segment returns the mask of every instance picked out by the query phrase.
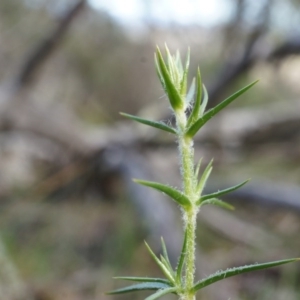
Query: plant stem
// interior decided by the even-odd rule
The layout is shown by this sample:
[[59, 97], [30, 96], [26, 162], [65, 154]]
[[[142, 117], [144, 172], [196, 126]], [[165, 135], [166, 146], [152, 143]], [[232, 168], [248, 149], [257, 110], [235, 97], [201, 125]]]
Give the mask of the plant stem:
[[194, 170], [194, 157], [193, 142], [190, 138], [185, 136], [185, 134], [187, 119], [184, 111], [176, 114], [177, 125], [178, 129], [178, 135], [179, 149], [181, 161], [181, 173], [183, 185], [184, 193], [193, 201], [195, 196], [194, 193], [195, 189]]
[[194, 283], [195, 263], [195, 249], [196, 227], [196, 222], [197, 208], [195, 204], [197, 197], [195, 190], [196, 183], [194, 173], [194, 158], [193, 141], [189, 138], [184, 135], [187, 120], [184, 111], [176, 115], [177, 119], [179, 148], [181, 159], [181, 174], [183, 183], [183, 187], [185, 195], [189, 198], [191, 202], [191, 206], [185, 209], [184, 212], [185, 228], [187, 232], [186, 264], [185, 267], [185, 285], [184, 292], [181, 297], [182, 300], [194, 300], [195, 297], [194, 293], [190, 293], [191, 287], [192, 289]]
[[195, 264], [195, 241], [196, 219], [196, 213], [194, 209], [193, 208], [189, 211], [185, 211], [185, 216], [187, 235], [187, 239], [186, 260], [186, 272], [185, 287], [184, 300], [190, 300], [195, 299], [195, 296], [189, 292], [193, 286], [194, 282]]

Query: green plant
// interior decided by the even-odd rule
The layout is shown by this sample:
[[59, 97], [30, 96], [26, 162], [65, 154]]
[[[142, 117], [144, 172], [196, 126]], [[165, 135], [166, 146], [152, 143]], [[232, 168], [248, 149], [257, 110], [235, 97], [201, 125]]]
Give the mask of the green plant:
[[181, 300], [193, 300], [199, 290], [217, 281], [243, 273], [268, 268], [295, 261], [300, 259], [289, 259], [228, 269], [224, 271], [219, 271], [195, 283], [194, 277], [195, 271], [195, 242], [196, 218], [202, 206], [212, 204], [228, 209], [234, 209], [231, 205], [220, 200], [219, 197], [243, 186], [248, 180], [230, 188], [205, 195], [201, 194], [212, 170], [212, 160], [207, 166], [199, 177], [201, 160], [195, 168], [194, 161], [193, 137], [211, 118], [253, 86], [257, 81], [253, 82], [232, 95], [210, 110], [205, 111], [208, 100], [208, 94], [202, 82], [199, 67], [196, 78], [187, 93], [187, 82], [189, 63], [189, 52], [184, 67], [178, 52], [173, 57], [166, 46], [167, 62], [164, 59], [158, 47], [155, 54], [155, 64], [158, 77], [167, 95], [176, 119], [176, 127], [174, 128], [162, 122], [151, 121], [124, 113], [122, 115], [133, 120], [165, 131], [173, 134], [177, 137], [180, 155], [181, 173], [183, 185], [182, 191], [167, 185], [155, 182], [133, 179], [139, 184], [150, 187], [166, 194], [179, 205], [183, 213], [184, 227], [184, 239], [182, 249], [176, 268], [172, 267], [168, 257], [166, 246], [162, 238], [162, 246], [163, 254], [158, 258], [146, 242], [146, 246], [151, 255], [164, 274], [166, 278], [131, 277], [116, 277], [120, 279], [133, 281], [138, 283], [108, 293], [111, 294], [118, 294], [143, 290], [154, 290], [155, 293], [145, 299], [153, 300], [169, 293], [177, 294]]

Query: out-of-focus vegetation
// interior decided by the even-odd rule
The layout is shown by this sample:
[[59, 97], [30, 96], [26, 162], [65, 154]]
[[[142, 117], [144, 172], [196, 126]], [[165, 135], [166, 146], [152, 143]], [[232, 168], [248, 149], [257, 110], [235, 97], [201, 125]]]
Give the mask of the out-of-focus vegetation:
[[[145, 22], [143, 32], [121, 25], [104, 12], [94, 11], [83, 1], [67, 26], [63, 29], [63, 23], [77, 1], [41, 1], [1, 0], [0, 5], [0, 199], [0, 299], [108, 299], [103, 293], [113, 288], [111, 278], [117, 274], [145, 275], [156, 276], [158, 272], [146, 251], [143, 241], [146, 237], [159, 250], [159, 236], [163, 235], [169, 245], [173, 245], [174, 257], [178, 255], [181, 233], [177, 223], [173, 223], [171, 232], [165, 224], [164, 218], [172, 220], [175, 213], [158, 194], [152, 194], [132, 184], [130, 178], [137, 177], [147, 179], [155, 178], [166, 183], [178, 184], [176, 148], [167, 134], [159, 135], [128, 123], [119, 117], [119, 110], [166, 121], [170, 116], [170, 110], [161, 99], [163, 93], [156, 78], [153, 60], [154, 45], [167, 43], [173, 49], [191, 47], [191, 73], [195, 73], [198, 63], [211, 96], [210, 103], [216, 103], [234, 90], [257, 78], [260, 82], [251, 93], [236, 103], [218, 119], [208, 124], [208, 129], [196, 139], [196, 157], [204, 156], [206, 163], [214, 156], [213, 186], [207, 188], [219, 188], [252, 176], [252, 182], [243, 194], [233, 194], [232, 199], [238, 209], [234, 216], [211, 208], [203, 209], [203, 217], [198, 234], [200, 276], [221, 268], [268, 260], [299, 256], [300, 204], [299, 188], [300, 174], [299, 162], [300, 154], [299, 76], [300, 64], [299, 1], [261, 1], [265, 3], [257, 6], [253, 1], [233, 0], [236, 9], [228, 23], [211, 28], [192, 25], [181, 26], [174, 24], [162, 27], [154, 22]], [[214, 289], [207, 288], [198, 299], [299, 299], [300, 266], [295, 264], [284, 268], [248, 275], [218, 283]], [[159, 210], [151, 211], [149, 196], [162, 205]], [[55, 31], [63, 33], [55, 39]], [[178, 226], [178, 234], [170, 234]], [[148, 161], [147, 166], [142, 163], [143, 159]]]

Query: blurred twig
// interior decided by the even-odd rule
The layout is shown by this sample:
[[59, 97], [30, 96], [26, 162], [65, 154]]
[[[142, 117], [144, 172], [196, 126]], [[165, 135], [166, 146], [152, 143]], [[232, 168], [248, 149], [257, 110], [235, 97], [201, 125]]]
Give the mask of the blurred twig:
[[68, 11], [65, 14], [61, 19], [56, 29], [51, 32], [32, 53], [25, 62], [21, 69], [19, 74], [16, 79], [16, 86], [21, 87], [27, 85], [33, 81], [36, 74], [43, 64], [50, 56], [58, 46], [65, 34], [71, 23], [83, 9], [86, 4], [86, 0], [80, 0]]
[[283, 59], [287, 57], [287, 56], [300, 54], [300, 39], [299, 35], [288, 40], [284, 43], [283, 43], [278, 47], [272, 50], [268, 57], [268, 60], [271, 61]]
[[262, 53], [260, 54], [255, 52], [255, 45], [261, 37], [264, 31], [260, 28], [256, 28], [250, 35], [245, 48], [244, 53], [240, 55], [240, 59], [231, 58], [229, 62], [225, 63], [222, 69], [217, 77], [215, 81], [209, 88], [209, 96], [210, 94], [209, 106], [211, 107], [217, 104], [220, 100], [220, 96], [223, 95], [226, 88], [234, 83], [234, 81], [247, 72], [257, 63], [260, 61], [273, 62], [284, 59], [291, 55], [300, 55], [300, 38], [299, 36], [288, 39], [280, 45], [273, 48], [269, 50], [267, 54]]
[[[221, 95], [223, 95], [224, 91], [239, 77], [244, 73], [248, 71], [256, 62], [258, 60], [258, 56], [254, 52], [255, 46], [258, 41], [261, 37], [265, 31], [265, 26], [258, 26], [250, 33], [244, 47], [244, 52], [237, 56], [231, 57], [229, 61], [225, 63], [222, 69], [219, 73], [214, 83], [208, 88], [210, 99], [207, 106], [211, 107], [215, 106], [220, 100]], [[238, 60], [237, 57], [241, 57]]]
[[265, 206], [275, 208], [281, 208], [290, 210], [296, 212], [300, 212], [300, 200], [299, 202], [300, 188], [294, 185], [281, 184], [268, 182], [262, 181], [264, 182], [256, 182], [250, 183], [241, 189], [233, 192], [225, 198], [231, 199], [234, 201], [251, 201], [251, 203], [259, 203], [260, 206], [264, 205]]

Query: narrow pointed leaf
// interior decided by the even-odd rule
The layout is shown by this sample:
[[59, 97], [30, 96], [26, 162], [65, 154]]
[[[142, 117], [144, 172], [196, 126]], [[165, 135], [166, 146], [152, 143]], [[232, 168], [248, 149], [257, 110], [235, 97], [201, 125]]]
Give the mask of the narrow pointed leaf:
[[176, 54], [176, 58], [175, 56], [176, 60], [176, 65], [180, 73], [183, 73], [183, 66], [181, 60], [180, 53], [177, 49]]
[[169, 280], [161, 278], [142, 277], [141, 277], [123, 276], [117, 276], [119, 277], [114, 277], [114, 279], [121, 280], [131, 281], [140, 282], [150, 282], [161, 283], [171, 286], [173, 285], [169, 282]]
[[165, 83], [162, 75], [160, 69], [157, 58], [157, 56], [155, 53], [154, 57], [155, 65], [156, 72], [162, 86], [165, 91], [166, 87], [165, 89]]
[[188, 105], [192, 102], [195, 92], [195, 78], [193, 78], [193, 79], [188, 92], [186, 96], [186, 99], [185, 100], [187, 105]]
[[169, 71], [172, 70], [172, 72], [175, 66], [173, 58], [169, 50], [169, 49], [165, 43], [165, 49], [167, 56], [167, 69], [169, 69]]
[[206, 88], [204, 84], [202, 87], [203, 89], [203, 98], [201, 104], [199, 115], [201, 117], [202, 117], [206, 108], [208, 101], [208, 93]]
[[167, 61], [168, 59], [167, 68], [167, 69], [169, 73], [171, 79], [175, 87], [177, 88], [178, 78], [177, 74], [176, 73], [176, 66], [172, 56], [169, 51], [169, 50], [166, 45]]
[[158, 291], [150, 296], [144, 299], [147, 300], [154, 300], [159, 298], [164, 295], [171, 293], [175, 293], [177, 289], [178, 288], [172, 287], [174, 288], [166, 288]]
[[219, 271], [215, 273], [204, 279], [203, 279], [196, 283], [192, 289], [193, 293], [213, 283], [224, 279], [230, 277], [244, 273], [259, 270], [265, 269], [293, 262], [298, 261], [300, 260], [299, 258], [292, 258], [294, 259], [289, 259], [271, 262], [259, 264], [255, 264], [228, 269], [224, 271]]
[[163, 253], [164, 259], [165, 257], [166, 262], [168, 265], [169, 269], [173, 271], [171, 264], [169, 259], [167, 250], [166, 245], [163, 238], [161, 236], [161, 241]]
[[175, 88], [179, 90], [179, 78], [176, 66], [176, 58], [173, 57], [170, 52], [166, 44], [165, 43], [165, 48], [167, 56], [167, 69], [169, 73], [171, 79], [175, 87]]
[[237, 98], [248, 90], [255, 84], [259, 81], [256, 81], [248, 85], [232, 95], [216, 106], [208, 111], [200, 118], [187, 129], [186, 135], [189, 137], [193, 137], [204, 124], [208, 121], [215, 115], [223, 109]]
[[213, 193], [202, 196], [198, 201], [202, 202], [208, 199], [219, 197], [223, 195], [231, 192], [238, 189], [247, 183], [250, 179], [247, 180], [237, 185], [220, 191]]
[[155, 121], [149, 120], [132, 115], [125, 113], [119, 113], [123, 116], [127, 118], [138, 122], [155, 128], [160, 129], [167, 132], [171, 133], [176, 134], [176, 130], [173, 128], [169, 126], [164, 123]]
[[165, 48], [167, 55], [168, 63], [167, 68], [172, 79], [174, 85], [179, 92], [180, 90], [180, 78], [182, 75], [182, 67], [181, 65], [181, 70], [178, 66], [178, 58], [180, 61], [180, 57], [179, 52], [178, 50], [175, 56], [171, 55], [171, 54], [166, 44], [165, 43]]
[[183, 267], [185, 260], [186, 253], [187, 241], [187, 231], [185, 231], [184, 239], [182, 248], [180, 256], [178, 262], [176, 270], [176, 282], [179, 283], [181, 279], [181, 276]]
[[145, 244], [150, 254], [155, 261], [158, 265], [164, 274], [169, 280], [172, 283], [174, 283], [174, 279], [172, 275], [168, 269], [159, 259], [154, 253], [148, 244], [145, 241]]
[[160, 257], [160, 259], [161, 263], [166, 267], [170, 274], [171, 274], [172, 278], [174, 278], [174, 273], [173, 269], [171, 265], [165, 258], [162, 254]]
[[140, 180], [134, 179], [133, 181], [142, 185], [150, 187], [155, 189], [166, 194], [172, 198], [175, 202], [182, 206], [189, 206], [190, 204], [190, 202], [188, 198], [181, 192], [176, 189], [171, 187], [167, 185], [165, 185], [155, 182]]
[[165, 49], [166, 49], [168, 63], [167, 68], [169, 74], [172, 82], [175, 88], [178, 92], [179, 94], [180, 90], [180, 87], [179, 72], [177, 68], [176, 62], [174, 58], [171, 54], [167, 46], [168, 45], [165, 45]]
[[126, 293], [139, 291], [146, 290], [155, 290], [168, 289], [171, 287], [168, 285], [163, 283], [155, 282], [148, 282], [146, 283], [142, 283], [136, 284], [122, 288], [115, 290], [107, 292], [106, 294], [110, 295], [115, 294], [121, 294]]
[[170, 103], [172, 107], [175, 111], [183, 108], [183, 102], [181, 96], [176, 88], [176, 87], [172, 81], [172, 79], [166, 65], [164, 61], [161, 53], [158, 47], [156, 52], [159, 69], [165, 84], [164, 88], [169, 97]]
[[[208, 164], [201, 177], [197, 186], [197, 193], [200, 194], [202, 193], [203, 188], [204, 188], [207, 181], [209, 177], [212, 170], [212, 167], [213, 159], [212, 159], [209, 164]], [[202, 198], [201, 199], [202, 201]]]
[[202, 161], [202, 159], [201, 157], [196, 167], [195, 172], [195, 178], [198, 178], [201, 165]]
[[[209, 199], [199, 203], [202, 206], [210, 204], [214, 205], [230, 210], [234, 210], [234, 206], [231, 205], [219, 199], [215, 198], [210, 198], [212, 199]], [[197, 203], [198, 205], [198, 202]]]
[[188, 72], [190, 60], [190, 49], [188, 49], [187, 57], [186, 62], [185, 68], [183, 73], [180, 85], [180, 93], [183, 98], [186, 94], [187, 90], [187, 82]]
[[202, 83], [200, 70], [198, 67], [197, 76], [197, 82], [196, 87], [197, 85], [196, 97], [195, 101], [193, 105], [193, 108], [188, 120], [188, 126], [192, 125], [199, 117], [200, 108], [201, 104], [202, 94]]

